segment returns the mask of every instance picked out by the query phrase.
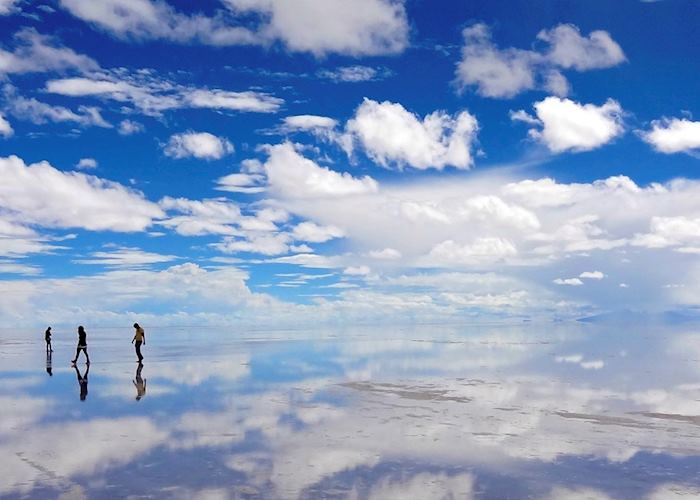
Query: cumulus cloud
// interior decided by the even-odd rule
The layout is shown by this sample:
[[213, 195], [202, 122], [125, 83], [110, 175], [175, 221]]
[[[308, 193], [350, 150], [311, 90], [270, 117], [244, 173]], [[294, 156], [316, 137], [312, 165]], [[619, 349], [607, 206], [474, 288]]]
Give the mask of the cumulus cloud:
[[13, 38], [15, 46], [14, 51], [10, 51], [0, 48], [0, 74], [16, 74], [71, 70], [82, 72], [93, 71], [99, 69], [99, 65], [95, 61], [88, 57], [77, 53], [71, 49], [59, 45], [50, 37], [40, 34], [32, 28], [26, 28], [17, 32]]
[[407, 165], [419, 169], [435, 168], [440, 170], [447, 166], [453, 166], [459, 168], [469, 168], [473, 163], [472, 150], [478, 128], [477, 119], [466, 110], [452, 116], [443, 111], [436, 111], [422, 118], [404, 108], [401, 104], [386, 101], [381, 103], [366, 98], [356, 111], [355, 116], [347, 122], [346, 130], [363, 148], [369, 156], [383, 166], [396, 165]]
[[125, 119], [120, 122], [118, 128], [118, 133], [121, 135], [131, 135], [143, 132], [145, 129], [143, 125], [137, 122], [131, 120]]
[[534, 104], [536, 118], [529, 115], [522, 110], [511, 114], [512, 119], [525, 122], [532, 125], [539, 124], [539, 128], [532, 128], [529, 133], [531, 137], [541, 142], [551, 151], [557, 153], [568, 151], [586, 151], [595, 149], [613, 140], [623, 134], [624, 129], [622, 108], [617, 101], [609, 99], [602, 105], [598, 106], [593, 104], [581, 104], [569, 99], [550, 96], [541, 101]]
[[464, 44], [462, 51], [462, 58], [456, 69], [456, 81], [462, 88], [473, 86], [480, 95], [495, 98], [510, 98], [524, 91], [539, 88], [561, 96], [569, 92], [569, 83], [561, 71], [569, 69], [580, 71], [612, 67], [625, 61], [624, 52], [606, 31], [594, 31], [584, 37], [576, 26], [568, 24], [561, 24], [550, 30], [543, 30], [537, 36], [538, 40], [545, 43], [547, 47], [543, 50], [526, 50], [514, 48], [500, 49], [492, 40], [491, 31], [486, 24], [477, 24], [463, 29]]
[[686, 253], [694, 253], [687, 250], [698, 247], [700, 249], [700, 217], [691, 217], [684, 215], [678, 216], [656, 216], [652, 217], [649, 223], [649, 232], [636, 234], [632, 241], [632, 245], [649, 248], [656, 248], [677, 247], [677, 250]]
[[321, 226], [309, 221], [303, 222], [295, 226], [292, 232], [292, 235], [296, 240], [314, 243], [320, 243], [328, 241], [335, 238], [340, 238], [344, 236], [344, 232], [340, 229], [334, 226]]
[[566, 69], [572, 68], [581, 71], [612, 67], [618, 65], [626, 60], [624, 53], [621, 48], [612, 38], [609, 33], [601, 30], [592, 31], [587, 37], [582, 35], [576, 26], [568, 24], [562, 24], [550, 30], [543, 30], [537, 35], [538, 39], [548, 43], [549, 47], [545, 56], [547, 60], [559, 67]]
[[0, 135], [1, 135], [6, 138], [10, 137], [14, 134], [14, 130], [11, 125], [5, 118], [1, 113], [0, 115]]
[[[268, 45], [277, 41], [291, 51], [308, 52], [318, 56], [335, 53], [357, 56], [399, 53], [408, 44], [408, 26], [403, 2], [384, 0], [359, 0], [351, 5], [341, 0], [314, 0], [295, 4], [266, 0], [221, 0], [226, 9], [219, 10], [215, 15], [187, 14], [177, 11], [167, 3], [155, 0], [96, 0], [87, 3], [80, 0], [61, 0], [61, 6], [77, 17], [119, 38], [130, 40], [163, 39], [181, 43], [200, 43], [212, 45]], [[253, 26], [245, 28], [240, 19], [253, 17]]]
[[663, 119], [652, 122], [652, 129], [641, 133], [642, 138], [657, 151], [668, 154], [692, 151], [700, 148], [700, 122], [696, 122], [686, 119], [672, 118], [674, 119]]
[[284, 198], [300, 198], [305, 199], [352, 196], [376, 192], [378, 188], [377, 182], [368, 175], [358, 179], [346, 172], [341, 173], [318, 165], [314, 162], [300, 155], [289, 142], [267, 148], [269, 157], [264, 166], [269, 187], [275, 194]]
[[16, 5], [19, 0], [0, 0], [0, 15], [8, 15], [14, 13], [16, 9]]
[[471, 243], [464, 244], [460, 244], [452, 240], [447, 240], [438, 244], [431, 249], [429, 255], [429, 263], [464, 265], [469, 265], [498, 262], [506, 258], [514, 256], [518, 253], [516, 248], [513, 243], [505, 239], [494, 237], [482, 237], [474, 239]]
[[79, 160], [80, 161], [76, 164], [76, 168], [81, 169], [93, 169], [97, 168], [98, 164], [98, 162], [93, 158], [83, 158]]
[[0, 208], [19, 224], [34, 224], [46, 227], [67, 228], [74, 227], [97, 231], [107, 230], [125, 232], [143, 231], [164, 214], [158, 206], [146, 200], [142, 194], [115, 182], [77, 172], [61, 172], [46, 162], [27, 165], [17, 156], [0, 159], [0, 175], [4, 181], [0, 184]]
[[182, 133], [172, 135], [164, 148], [164, 153], [168, 156], [177, 159], [187, 158], [191, 157], [208, 160], [216, 160], [234, 152], [234, 147], [227, 139], [219, 137], [207, 132], [197, 132], [189, 131]]

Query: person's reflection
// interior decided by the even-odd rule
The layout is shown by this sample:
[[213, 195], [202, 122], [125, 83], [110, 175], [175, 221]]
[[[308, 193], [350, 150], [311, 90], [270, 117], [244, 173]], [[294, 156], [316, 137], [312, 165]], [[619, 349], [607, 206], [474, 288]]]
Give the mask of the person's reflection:
[[139, 363], [136, 371], [135, 378], [133, 381], [134, 386], [135, 386], [137, 391], [136, 400], [141, 400], [146, 394], [146, 380], [142, 378], [141, 372], [143, 368], [143, 364]]
[[75, 369], [78, 381], [80, 388], [80, 400], [84, 402], [88, 394], [88, 376], [90, 365], [88, 364], [85, 371], [84, 375], [81, 376], [81, 374], [77, 366], [73, 365]]
[[47, 350], [46, 355], [46, 371], [49, 376], [52, 376], [52, 351]]

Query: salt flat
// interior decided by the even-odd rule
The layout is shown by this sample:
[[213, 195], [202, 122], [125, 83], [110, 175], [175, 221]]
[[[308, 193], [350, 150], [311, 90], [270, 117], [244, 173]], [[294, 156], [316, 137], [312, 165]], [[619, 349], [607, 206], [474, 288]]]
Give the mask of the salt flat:
[[85, 384], [85, 363], [70, 367], [76, 336], [72, 330], [54, 329], [52, 364], [47, 366], [42, 331], [0, 331], [0, 497], [54, 498], [64, 493], [71, 498], [161, 497], [176, 498], [568, 498], [668, 498], [700, 495], [700, 329], [684, 326], [637, 327], [547, 324], [543, 325], [475, 327], [357, 328], [350, 331], [238, 332], [230, 328], [149, 328], [143, 366], [139, 368], [130, 342], [133, 332], [127, 329], [87, 329], [91, 364]]

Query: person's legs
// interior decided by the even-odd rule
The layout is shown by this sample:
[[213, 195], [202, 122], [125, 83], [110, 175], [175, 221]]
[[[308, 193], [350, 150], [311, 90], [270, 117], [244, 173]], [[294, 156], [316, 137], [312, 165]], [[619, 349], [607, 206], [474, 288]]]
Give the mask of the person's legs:
[[80, 352], [80, 348], [79, 346], [76, 350], [76, 354], [74, 360], [73, 358], [72, 363], [76, 363]]
[[90, 361], [86, 346], [85, 348], [84, 346], [83, 351], [85, 353], [86, 361], [87, 364], [90, 364]]
[[136, 341], [135, 344], [135, 348], [137, 356], [139, 361], [143, 361], [143, 357], [141, 353], [141, 349], [142, 341]]

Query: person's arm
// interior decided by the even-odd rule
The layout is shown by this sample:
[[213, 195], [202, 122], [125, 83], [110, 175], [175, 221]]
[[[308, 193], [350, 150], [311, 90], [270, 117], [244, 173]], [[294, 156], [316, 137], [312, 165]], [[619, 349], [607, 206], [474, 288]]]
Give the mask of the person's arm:
[[136, 333], [132, 339], [131, 343], [133, 344], [136, 338]]
[[143, 345], [146, 345], [146, 335], [144, 330], [142, 333], [143, 341]]

